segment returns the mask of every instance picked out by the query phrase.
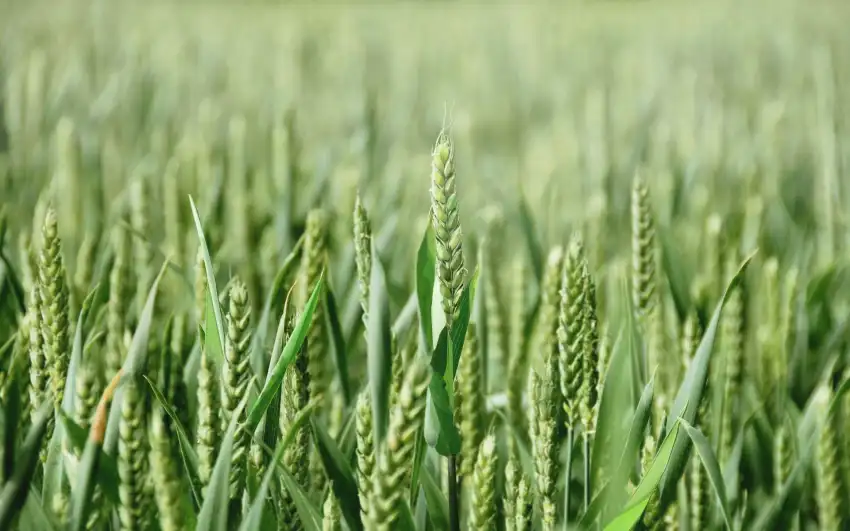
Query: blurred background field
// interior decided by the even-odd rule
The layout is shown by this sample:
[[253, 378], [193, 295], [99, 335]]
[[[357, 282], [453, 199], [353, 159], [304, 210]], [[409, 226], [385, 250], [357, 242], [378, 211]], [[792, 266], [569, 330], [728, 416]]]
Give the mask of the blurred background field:
[[[54, 133], [61, 118], [69, 119], [81, 146], [80, 175], [90, 175], [111, 159], [121, 160], [115, 178], [106, 178], [101, 196], [80, 198], [101, 204], [86, 213], [86, 223], [99, 224], [134, 167], [153, 151], [161, 167], [173, 154], [192, 152], [193, 136], [206, 135], [215, 167], [222, 171], [228, 120], [239, 115], [247, 121], [246, 161], [252, 182], [280, 180], [271, 162], [271, 132], [289, 110], [296, 110], [303, 172], [303, 188], [324, 180], [330, 205], [347, 216], [357, 181], [362, 178], [376, 207], [395, 194], [419, 216], [425, 217], [427, 159], [435, 132], [446, 119], [455, 132], [464, 217], [476, 224], [484, 206], [511, 202], [520, 181], [540, 217], [547, 243], [564, 234], [565, 226], [605, 209], [624, 217], [627, 193], [618, 183], [640, 166], [659, 183], [658, 196], [674, 194], [672, 173], [683, 173], [689, 213], [704, 218], [704, 209], [739, 210], [741, 181], [792, 200], [820, 189], [809, 184], [848, 165], [848, 149], [840, 139], [848, 115], [846, 71], [848, 37], [841, 23], [848, 8], [837, 2], [671, 2], [501, 3], [462, 2], [292, 5], [158, 2], [6, 4], [3, 20], [2, 58], [11, 178], [5, 180], [14, 207], [32, 208], [39, 188], [22, 183], [50, 178], [57, 156]], [[270, 196], [256, 185], [258, 210], [270, 209]], [[814, 212], [793, 211], [796, 221], [808, 224]], [[311, 200], [300, 196], [296, 208], [306, 212]], [[850, 201], [840, 189], [833, 208]], [[81, 224], [63, 225], [63, 231], [80, 231]], [[661, 209], [677, 204], [659, 196]], [[195, 184], [180, 191], [201, 194]]]

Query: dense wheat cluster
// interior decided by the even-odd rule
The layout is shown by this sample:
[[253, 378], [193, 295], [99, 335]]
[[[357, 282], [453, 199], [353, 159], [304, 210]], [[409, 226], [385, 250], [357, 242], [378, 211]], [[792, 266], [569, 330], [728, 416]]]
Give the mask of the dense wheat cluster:
[[288, 7], [81, 2], [0, 7], [0, 530], [426, 531], [847, 529], [850, 524], [850, 245], [850, 78], [846, 7], [785, 2], [734, 7], [650, 1], [634, 5], [436, 5]]

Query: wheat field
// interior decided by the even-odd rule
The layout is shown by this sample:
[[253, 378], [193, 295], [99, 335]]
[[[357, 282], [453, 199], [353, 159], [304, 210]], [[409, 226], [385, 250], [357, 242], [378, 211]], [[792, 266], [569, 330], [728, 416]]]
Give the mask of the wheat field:
[[361, 3], [109, 2], [4, 2], [0, 13], [0, 530], [554, 531], [559, 530], [850, 529], [850, 261], [850, 90], [848, 8], [839, 2], [435, 2]]

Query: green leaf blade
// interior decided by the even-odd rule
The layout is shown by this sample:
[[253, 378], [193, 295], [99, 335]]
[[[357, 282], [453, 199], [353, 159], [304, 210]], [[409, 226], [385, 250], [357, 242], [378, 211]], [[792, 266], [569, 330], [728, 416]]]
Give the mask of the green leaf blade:
[[372, 266], [371, 271], [367, 339], [367, 354], [369, 383], [371, 390], [375, 444], [380, 445], [386, 436], [389, 420], [389, 400], [392, 365], [391, 338], [389, 303], [385, 273], [377, 252], [377, 247], [373, 241], [372, 248]]

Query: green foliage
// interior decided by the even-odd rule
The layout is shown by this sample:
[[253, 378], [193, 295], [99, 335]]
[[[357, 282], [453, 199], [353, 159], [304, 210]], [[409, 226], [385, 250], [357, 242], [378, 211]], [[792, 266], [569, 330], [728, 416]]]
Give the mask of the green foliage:
[[770, 6], [771, 18], [742, 16], [718, 38], [704, 27], [726, 8], [676, 5], [586, 6], [578, 22], [559, 7], [473, 6], [405, 7], [405, 12], [336, 6], [331, 9], [190, 5], [161, 10], [141, 5], [82, 10], [64, 5], [37, 13], [13, 2], [0, 12], [0, 188], [0, 528], [13, 530], [396, 530], [707, 529], [846, 528], [850, 478], [848, 230], [841, 209], [848, 201], [846, 32], [838, 32], [843, 6], [808, 6], [803, 20], [788, 6]]

